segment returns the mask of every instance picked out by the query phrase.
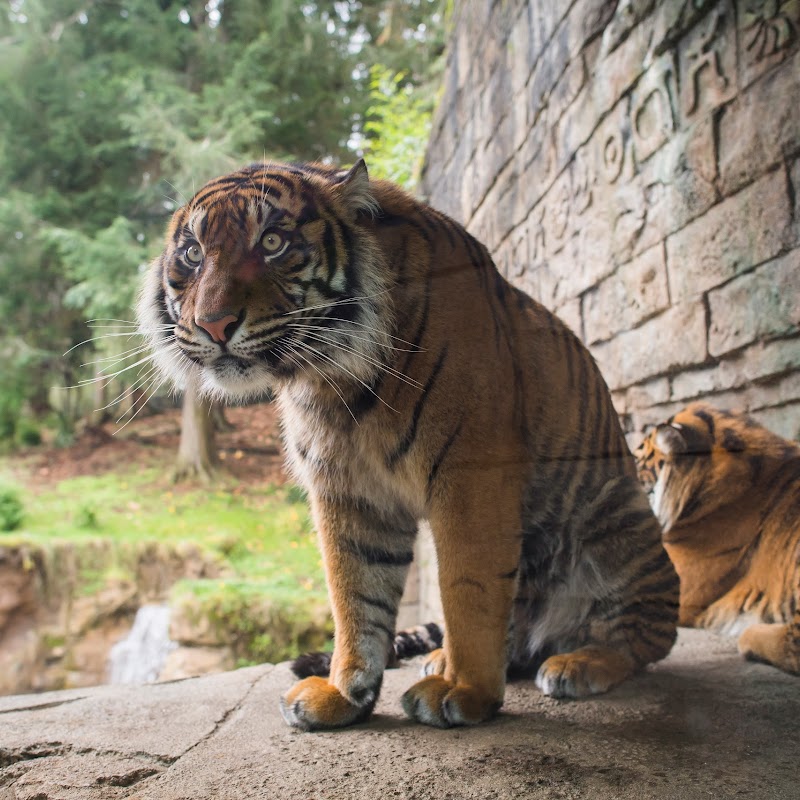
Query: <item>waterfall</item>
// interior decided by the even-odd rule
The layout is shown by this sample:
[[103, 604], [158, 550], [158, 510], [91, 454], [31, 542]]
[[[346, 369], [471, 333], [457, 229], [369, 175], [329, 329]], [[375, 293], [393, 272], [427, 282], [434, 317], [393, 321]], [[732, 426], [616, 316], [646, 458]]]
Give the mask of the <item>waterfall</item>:
[[170, 608], [165, 605], [144, 605], [138, 609], [133, 626], [128, 636], [116, 643], [111, 649], [108, 660], [109, 684], [138, 684], [156, 681], [164, 665], [168, 655], [177, 645], [169, 639], [169, 628]]

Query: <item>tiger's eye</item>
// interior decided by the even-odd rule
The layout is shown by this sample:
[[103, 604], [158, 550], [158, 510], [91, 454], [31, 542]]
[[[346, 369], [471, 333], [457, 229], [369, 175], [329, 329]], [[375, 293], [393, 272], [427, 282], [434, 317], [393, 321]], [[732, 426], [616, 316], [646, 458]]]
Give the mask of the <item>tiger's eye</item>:
[[188, 262], [193, 265], [199, 265], [203, 258], [203, 252], [201, 247], [196, 243], [187, 247], [185, 254]]
[[285, 240], [281, 233], [275, 230], [268, 230], [262, 235], [261, 244], [265, 251], [270, 254], [275, 254], [283, 247]]

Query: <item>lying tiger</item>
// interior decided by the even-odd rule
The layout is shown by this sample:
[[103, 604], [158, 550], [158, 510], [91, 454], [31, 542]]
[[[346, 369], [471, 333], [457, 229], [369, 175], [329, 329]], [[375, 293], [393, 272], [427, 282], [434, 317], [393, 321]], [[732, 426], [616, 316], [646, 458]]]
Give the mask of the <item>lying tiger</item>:
[[440, 727], [477, 723], [494, 716], [503, 701], [507, 668], [528, 671], [547, 695], [577, 697], [605, 691], [670, 651], [676, 635], [678, 579], [661, 543], [661, 531], [641, 486], [606, 386], [589, 352], [561, 321], [503, 279], [483, 246], [458, 224], [385, 181], [371, 181], [363, 161], [343, 172], [315, 164], [256, 164], [210, 182], [172, 217], [163, 254], [153, 264], [138, 308], [142, 330], [151, 340], [160, 369], [178, 383], [184, 377], [210, 395], [236, 400], [274, 392], [279, 407], [290, 469], [308, 492], [321, 546], [336, 631], [329, 677], [311, 675], [290, 688], [280, 707], [288, 724], [301, 729], [337, 728], [369, 718], [379, 693], [419, 521], [429, 519], [437, 548], [446, 637], [427, 665], [427, 675], [404, 694], [403, 709], [414, 720]]
[[652, 495], [653, 507], [664, 529], [664, 543], [681, 579], [679, 625], [707, 628], [739, 637], [739, 649], [745, 656], [769, 663], [791, 673], [800, 674], [800, 445], [773, 434], [746, 415], [719, 410], [709, 404], [695, 402], [652, 431], [635, 452], [640, 478]]

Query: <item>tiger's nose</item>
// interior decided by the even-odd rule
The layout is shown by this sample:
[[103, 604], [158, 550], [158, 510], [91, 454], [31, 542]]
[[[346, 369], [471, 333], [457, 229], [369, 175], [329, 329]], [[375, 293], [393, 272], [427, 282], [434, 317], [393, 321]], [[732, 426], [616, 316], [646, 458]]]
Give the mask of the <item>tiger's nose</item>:
[[197, 326], [205, 330], [211, 337], [213, 341], [220, 343], [225, 343], [231, 338], [241, 323], [243, 314], [238, 316], [229, 313], [227, 314], [223, 313], [210, 316], [213, 318], [196, 318], [195, 322]]

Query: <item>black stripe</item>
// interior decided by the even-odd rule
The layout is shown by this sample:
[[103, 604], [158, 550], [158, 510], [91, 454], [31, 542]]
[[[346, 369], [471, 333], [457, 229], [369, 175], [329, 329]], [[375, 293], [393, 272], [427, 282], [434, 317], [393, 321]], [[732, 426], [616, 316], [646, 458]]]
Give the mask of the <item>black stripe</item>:
[[396, 606], [392, 605], [381, 599], [368, 596], [362, 593], [357, 593], [356, 596], [360, 601], [370, 606], [380, 609], [388, 614], [393, 618], [396, 611]]
[[431, 499], [433, 485], [440, 468], [446, 458], [448, 453], [461, 431], [464, 419], [463, 415], [457, 425], [442, 447], [432, 463], [429, 471], [427, 483], [427, 500]]
[[714, 440], [715, 428], [715, 424], [712, 416], [706, 412], [702, 410], [698, 410], [694, 412], [694, 415], [705, 423], [707, 427], [713, 443]]
[[417, 434], [419, 421], [426, 402], [441, 370], [447, 354], [447, 344], [442, 350], [432, 371], [414, 407], [411, 423], [395, 449], [389, 456], [386, 461], [388, 468], [394, 468], [399, 460], [407, 453], [413, 444]]
[[371, 565], [398, 566], [406, 566], [413, 562], [413, 551], [402, 552], [398, 553], [391, 552], [382, 548], [376, 548], [356, 542], [351, 539], [345, 539], [343, 542], [344, 547], [349, 553], [357, 558], [361, 561]]

